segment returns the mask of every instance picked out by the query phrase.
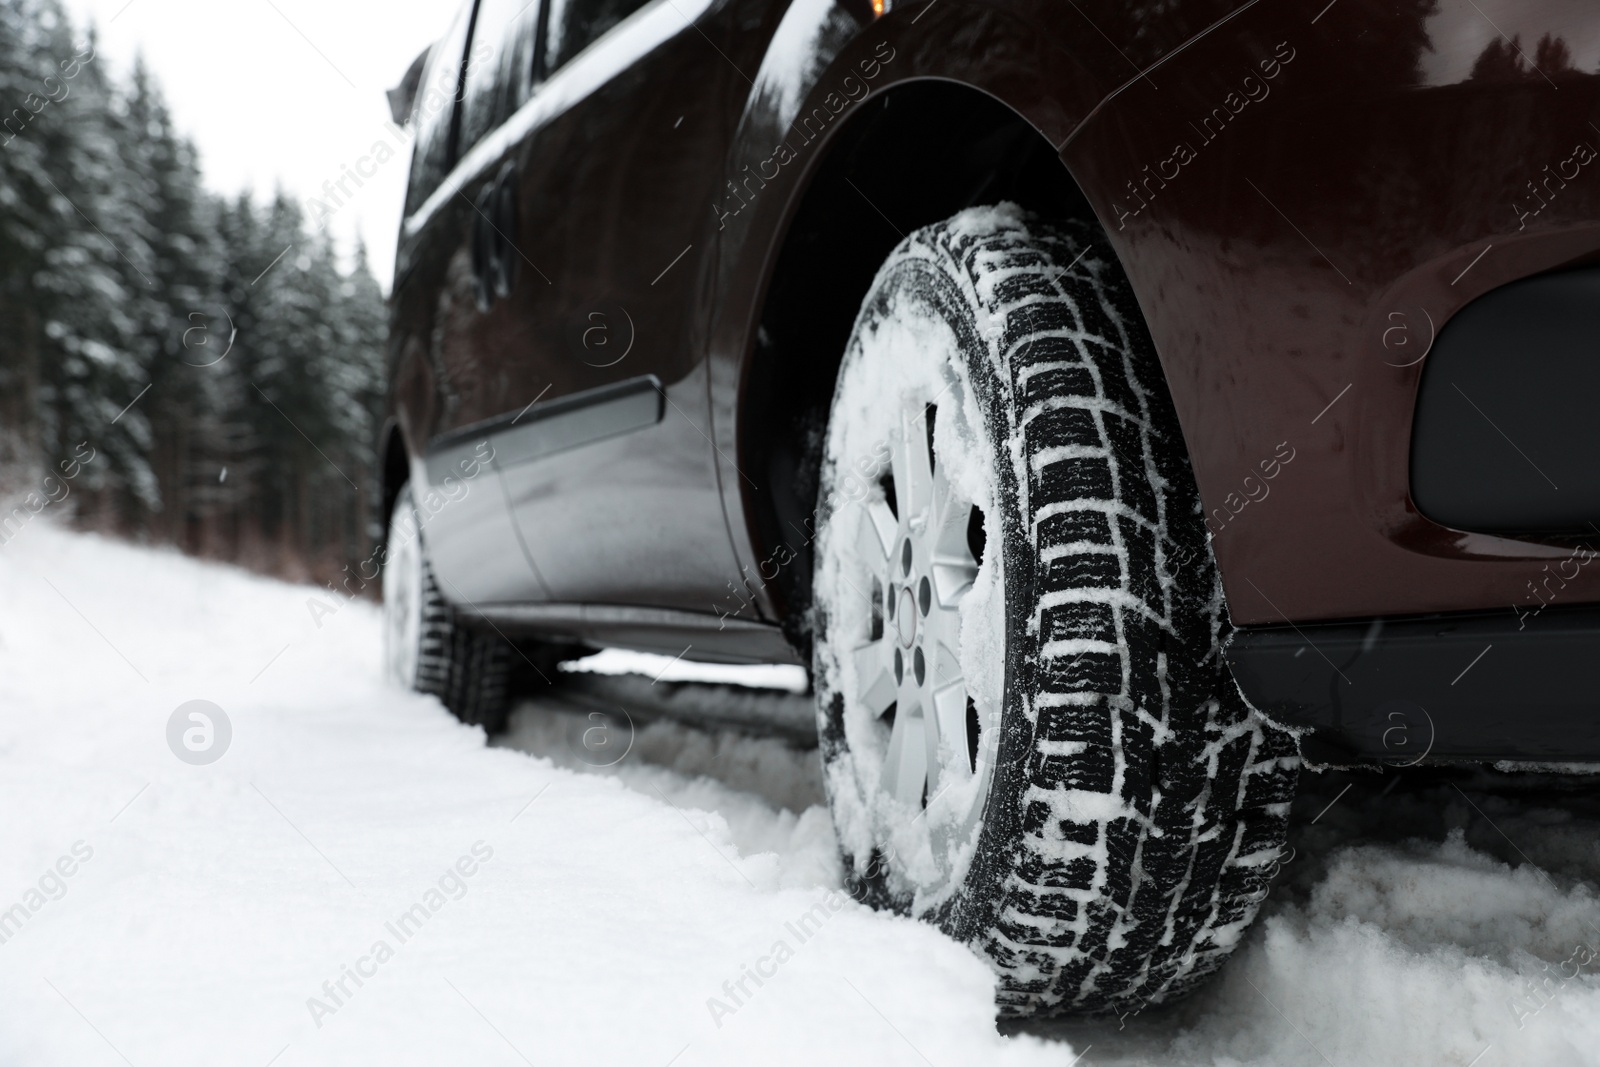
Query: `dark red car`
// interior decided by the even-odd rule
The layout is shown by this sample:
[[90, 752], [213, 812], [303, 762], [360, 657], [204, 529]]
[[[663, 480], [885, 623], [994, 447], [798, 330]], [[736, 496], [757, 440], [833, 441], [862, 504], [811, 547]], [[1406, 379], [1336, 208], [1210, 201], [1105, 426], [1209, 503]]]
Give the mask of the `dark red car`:
[[932, 920], [994, 964], [1002, 1013], [1125, 1010], [1178, 996], [1227, 958], [1268, 890], [1302, 759], [1318, 764], [1599, 762], [1600, 532], [1600, 9], [1581, 3], [1426, 0], [472, 0], [393, 98], [417, 135], [394, 288], [384, 491], [392, 519], [385, 582], [393, 674], [492, 730], [504, 719], [509, 675], [591, 646], [623, 646], [706, 660], [800, 662], [813, 671], [822, 759], [849, 882], [858, 898]]

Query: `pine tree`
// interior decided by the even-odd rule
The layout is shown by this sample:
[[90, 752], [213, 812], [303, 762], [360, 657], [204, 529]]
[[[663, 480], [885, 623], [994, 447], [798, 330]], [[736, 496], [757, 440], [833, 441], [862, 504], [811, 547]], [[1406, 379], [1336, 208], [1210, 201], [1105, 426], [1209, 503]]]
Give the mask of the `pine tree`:
[[50, 465], [85, 441], [96, 457], [73, 481], [79, 499], [93, 502], [82, 521], [293, 576], [330, 578], [369, 551], [384, 382], [385, 307], [361, 246], [347, 272], [331, 240], [308, 226], [297, 203], [281, 192], [261, 207], [247, 194], [226, 200], [204, 192], [194, 146], [176, 131], [154, 76], [139, 60], [122, 86], [96, 56], [93, 33], [76, 38], [57, 0], [4, 0], [0, 10], [0, 101], [17, 101], [16, 112], [0, 114], [0, 322], [0, 492], [33, 488]]
[[[98, 456], [80, 480], [80, 487], [97, 494], [97, 523], [121, 529], [160, 499], [148, 460], [152, 428], [147, 414], [132, 404], [147, 384], [147, 361], [138, 344], [135, 300], [155, 287], [137, 191], [125, 186], [119, 143], [125, 118], [124, 104], [101, 62], [87, 62], [71, 82], [71, 94], [35, 121], [28, 134], [40, 136], [46, 155], [40, 176], [48, 188], [44, 206], [60, 235], [44, 252], [44, 263], [36, 278], [48, 357], [42, 362], [40, 406], [43, 448], [47, 456], [67, 455], [79, 442], [88, 442]], [[52, 53], [70, 56], [73, 45], [64, 19], [53, 33]], [[96, 49], [91, 32], [88, 49]]]
[[357, 245], [354, 267], [340, 288], [336, 321], [339, 325], [340, 386], [335, 409], [343, 414], [342, 433], [354, 459], [353, 465], [367, 474], [355, 504], [354, 527], [348, 536], [355, 551], [381, 539], [384, 533], [370, 504], [381, 499], [379, 437], [384, 416], [387, 392], [386, 359], [387, 316], [383, 294], [370, 268], [364, 242]]
[[45, 300], [58, 283], [44, 275], [48, 264], [70, 259], [59, 254], [80, 224], [60, 211], [61, 197], [49, 177], [58, 161], [75, 154], [74, 127], [60, 113], [73, 87], [63, 79], [75, 56], [64, 16], [56, 0], [20, 0], [0, 5], [0, 195], [0, 320], [8, 325], [0, 337], [0, 460], [9, 475], [9, 490], [36, 483], [48, 464], [43, 441], [46, 423], [44, 376], [53, 354], [45, 332], [53, 302]]
[[1498, 37], [1492, 40], [1474, 62], [1469, 77], [1471, 81], [1502, 81], [1521, 80], [1528, 72], [1520, 47], [1520, 36], [1514, 36], [1509, 41]]
[[1538, 41], [1533, 62], [1534, 66], [1547, 77], [1562, 73], [1572, 73], [1572, 53], [1565, 40], [1560, 37], [1546, 33]]
[[217, 401], [215, 360], [225, 357], [230, 331], [219, 301], [220, 258], [216, 233], [216, 207], [203, 193], [193, 147], [174, 131], [167, 107], [141, 59], [133, 68], [125, 122], [124, 160], [127, 186], [136, 190], [143, 208], [140, 222], [144, 243], [150, 249], [152, 288], [138, 292], [134, 310], [137, 343], [150, 388], [143, 406], [154, 428], [150, 454], [159, 494], [151, 529], [162, 538], [193, 548], [199, 521], [193, 498], [222, 470], [225, 444], [207, 415]]

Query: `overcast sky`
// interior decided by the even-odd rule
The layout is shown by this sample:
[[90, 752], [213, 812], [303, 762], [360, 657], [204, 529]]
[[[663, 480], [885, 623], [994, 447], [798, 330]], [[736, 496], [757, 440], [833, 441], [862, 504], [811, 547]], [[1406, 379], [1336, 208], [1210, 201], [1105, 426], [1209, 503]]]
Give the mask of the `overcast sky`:
[[[164, 89], [178, 125], [197, 144], [207, 185], [229, 195], [250, 187], [263, 200], [279, 184], [302, 203], [370, 151], [378, 139], [396, 140], [385, 124], [389, 114], [383, 92], [396, 84], [414, 57], [445, 30], [459, 0], [65, 0], [79, 25], [92, 15], [102, 36], [98, 59], [125, 75], [135, 51], [141, 49]], [[374, 271], [387, 292], [410, 147], [406, 145], [333, 216], [328, 226], [348, 249], [358, 233], [366, 239]]]

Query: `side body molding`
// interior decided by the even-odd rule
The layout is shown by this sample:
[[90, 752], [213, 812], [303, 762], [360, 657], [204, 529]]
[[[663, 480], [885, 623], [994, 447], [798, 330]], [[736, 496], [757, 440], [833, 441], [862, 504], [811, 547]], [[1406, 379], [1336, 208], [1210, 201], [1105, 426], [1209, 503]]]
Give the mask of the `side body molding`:
[[665, 399], [660, 381], [653, 375], [644, 375], [528, 406], [521, 412], [480, 423], [443, 436], [428, 448], [427, 463], [430, 484], [437, 484], [487, 444], [499, 469], [504, 470], [570, 449], [648, 427], [662, 420]]

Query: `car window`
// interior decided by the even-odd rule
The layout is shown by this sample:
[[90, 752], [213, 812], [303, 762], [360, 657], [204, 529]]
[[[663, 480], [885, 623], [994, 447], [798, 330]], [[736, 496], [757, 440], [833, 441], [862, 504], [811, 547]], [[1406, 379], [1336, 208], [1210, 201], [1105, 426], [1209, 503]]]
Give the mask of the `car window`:
[[445, 35], [430, 52], [416, 96], [412, 117], [415, 138], [406, 206], [407, 216], [416, 211], [438, 186], [452, 164], [450, 134], [460, 83], [461, 67], [473, 7], [472, 0], [466, 0]]
[[459, 152], [464, 153], [504, 120], [528, 99], [532, 85], [537, 27], [541, 0], [480, 0], [467, 65]]
[[549, 0], [549, 12], [547, 22], [546, 73], [555, 71], [628, 16], [645, 5], [648, 0]]

